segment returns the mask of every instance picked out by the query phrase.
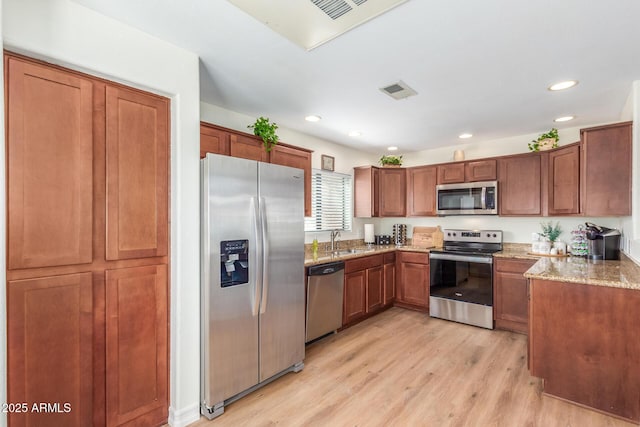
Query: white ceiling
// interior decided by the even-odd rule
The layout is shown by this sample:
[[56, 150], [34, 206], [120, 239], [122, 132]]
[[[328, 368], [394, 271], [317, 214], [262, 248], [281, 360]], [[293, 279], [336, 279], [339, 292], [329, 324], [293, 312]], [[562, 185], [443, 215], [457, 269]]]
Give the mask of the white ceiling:
[[[390, 145], [397, 145], [403, 153], [459, 143], [458, 134], [468, 132], [475, 134], [471, 141], [480, 142], [510, 136], [544, 132], [553, 127], [574, 127], [618, 120], [634, 80], [640, 80], [640, 3], [636, 0], [599, 1], [565, 0], [508, 1], [504, 0], [411, 0], [308, 52], [224, 0], [74, 0], [79, 3], [199, 55], [201, 59], [200, 87], [202, 101], [251, 116], [266, 116], [279, 125], [373, 153], [381, 153]], [[419, 94], [398, 102], [377, 89], [402, 79]], [[580, 85], [563, 92], [548, 92], [548, 85], [566, 79], [579, 79]], [[553, 118], [575, 114], [576, 120], [555, 124]], [[316, 124], [303, 121], [306, 115], [319, 114], [323, 119]], [[346, 134], [353, 129], [363, 133], [355, 139]]]

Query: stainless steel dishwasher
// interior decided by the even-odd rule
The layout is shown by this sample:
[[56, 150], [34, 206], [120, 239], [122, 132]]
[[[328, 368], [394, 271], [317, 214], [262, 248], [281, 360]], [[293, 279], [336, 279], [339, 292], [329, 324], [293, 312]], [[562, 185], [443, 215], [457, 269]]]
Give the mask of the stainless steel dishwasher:
[[338, 261], [309, 267], [308, 271], [307, 290], [307, 312], [306, 335], [306, 343], [324, 335], [337, 330], [342, 326], [343, 295], [344, 283], [344, 261]]

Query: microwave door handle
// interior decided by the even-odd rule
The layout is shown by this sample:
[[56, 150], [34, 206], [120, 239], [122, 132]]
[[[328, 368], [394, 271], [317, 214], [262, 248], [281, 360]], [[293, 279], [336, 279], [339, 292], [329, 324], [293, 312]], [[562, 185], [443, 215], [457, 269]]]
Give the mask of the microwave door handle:
[[483, 186], [481, 192], [481, 206], [482, 210], [486, 210], [486, 191], [487, 187], [485, 186]]

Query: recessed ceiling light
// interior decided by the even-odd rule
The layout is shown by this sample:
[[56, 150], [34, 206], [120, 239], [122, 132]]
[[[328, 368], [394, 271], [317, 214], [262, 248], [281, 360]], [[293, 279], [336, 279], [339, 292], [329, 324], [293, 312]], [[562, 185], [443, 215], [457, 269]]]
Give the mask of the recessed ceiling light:
[[321, 120], [321, 117], [317, 115], [309, 115], [305, 117], [305, 120], [311, 122], [317, 122]]
[[394, 151], [398, 150], [398, 147], [396, 146], [390, 146], [389, 148], [388, 146], [388, 151]]
[[568, 80], [551, 85], [548, 89], [552, 91], [557, 91], [567, 89], [572, 87], [578, 84], [578, 81], [574, 80]]
[[554, 122], [564, 122], [572, 120], [576, 117], [572, 116], [562, 116], [564, 117], [559, 117], [555, 119], [554, 118]]
[[462, 133], [464, 134], [460, 134], [459, 137], [460, 139], [464, 139], [471, 138], [473, 135], [470, 133]]
[[347, 134], [351, 137], [358, 137], [362, 135], [363, 134], [359, 131], [351, 131]]

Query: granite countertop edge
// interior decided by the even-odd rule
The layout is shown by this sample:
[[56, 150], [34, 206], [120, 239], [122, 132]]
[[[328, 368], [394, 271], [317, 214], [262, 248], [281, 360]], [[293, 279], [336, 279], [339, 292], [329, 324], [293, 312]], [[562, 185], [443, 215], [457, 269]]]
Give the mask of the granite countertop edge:
[[[528, 259], [537, 261], [531, 268], [524, 273], [524, 277], [534, 279], [610, 287], [635, 290], [640, 290], [640, 266], [622, 252], [620, 260], [610, 261], [593, 261], [580, 257], [572, 257], [558, 258], [535, 255], [528, 252], [530, 248], [530, 244], [505, 244], [503, 251], [494, 254], [494, 258], [513, 259]], [[398, 247], [391, 246], [357, 247], [361, 252], [337, 256], [324, 254], [316, 258], [305, 258], [305, 267], [336, 261], [343, 261], [368, 256], [398, 251], [429, 253], [432, 248], [425, 248], [413, 246], [406, 246]]]

